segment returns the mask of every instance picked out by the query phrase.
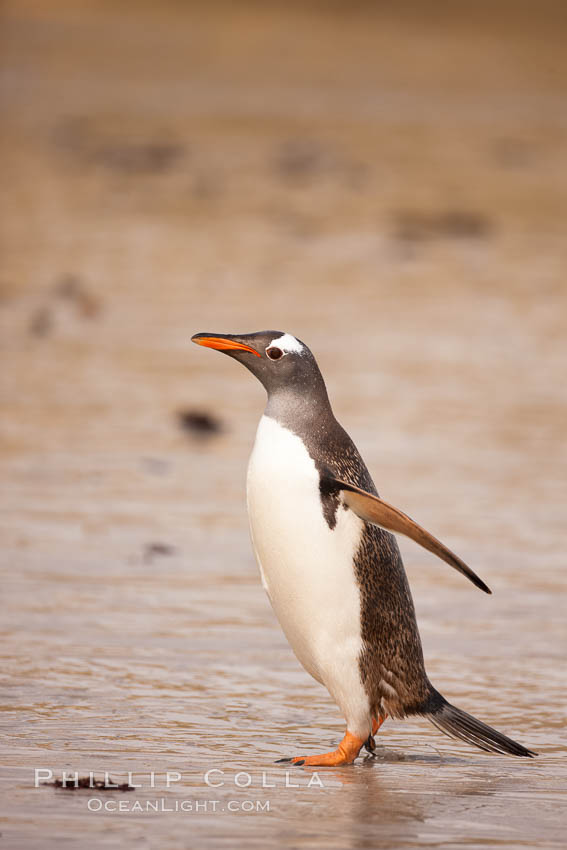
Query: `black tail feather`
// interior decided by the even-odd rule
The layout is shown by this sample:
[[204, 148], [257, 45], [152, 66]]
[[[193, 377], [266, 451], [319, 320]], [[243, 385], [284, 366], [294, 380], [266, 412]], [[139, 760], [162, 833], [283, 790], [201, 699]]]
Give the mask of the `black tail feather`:
[[508, 754], [520, 757], [533, 757], [537, 754], [480, 721], [441, 698], [443, 702], [439, 707], [432, 711], [427, 713], [428, 719], [442, 732], [451, 737], [460, 739], [484, 751]]

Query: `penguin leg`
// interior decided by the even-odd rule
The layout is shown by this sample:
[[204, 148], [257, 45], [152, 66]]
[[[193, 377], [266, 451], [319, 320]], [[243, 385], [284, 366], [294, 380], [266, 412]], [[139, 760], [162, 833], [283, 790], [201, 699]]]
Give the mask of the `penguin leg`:
[[372, 716], [372, 730], [371, 734], [365, 742], [364, 746], [367, 752], [371, 754], [375, 751], [376, 745], [374, 740], [374, 736], [380, 728], [383, 723], [386, 719], [387, 715], [379, 715], [377, 719]]
[[387, 715], [379, 715], [377, 719], [373, 717], [372, 720], [372, 736], [374, 736], [381, 727], [384, 722], [387, 718]]
[[310, 756], [301, 756], [289, 759], [280, 759], [279, 762], [290, 762], [299, 766], [303, 765], [310, 766], [336, 766], [350, 764], [355, 760], [364, 744], [364, 739], [358, 737], [347, 730], [336, 751], [323, 754]]

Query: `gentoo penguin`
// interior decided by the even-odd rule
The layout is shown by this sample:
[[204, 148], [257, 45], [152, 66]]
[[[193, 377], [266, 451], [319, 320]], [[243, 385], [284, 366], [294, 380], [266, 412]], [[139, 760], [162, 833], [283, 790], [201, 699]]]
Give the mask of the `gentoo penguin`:
[[246, 366], [262, 383], [267, 392], [267, 405], [259, 424], [247, 474], [247, 500], [252, 542], [263, 584], [281, 626], [299, 661], [318, 682], [324, 684], [346, 718], [346, 733], [335, 752], [285, 759], [298, 765], [331, 766], [353, 763], [364, 746], [372, 752], [375, 734], [388, 715], [399, 719], [414, 714], [426, 716], [443, 732], [487, 751], [530, 757], [536, 754], [451, 704], [431, 684], [426, 673], [413, 602], [394, 532], [406, 535], [451, 565], [487, 593], [491, 592], [484, 582], [459, 558], [404, 513], [380, 499], [372, 479], [355, 445], [333, 415], [323, 378], [310, 348], [292, 335], [277, 330], [238, 335], [199, 333], [191, 338], [197, 344], [222, 351]]

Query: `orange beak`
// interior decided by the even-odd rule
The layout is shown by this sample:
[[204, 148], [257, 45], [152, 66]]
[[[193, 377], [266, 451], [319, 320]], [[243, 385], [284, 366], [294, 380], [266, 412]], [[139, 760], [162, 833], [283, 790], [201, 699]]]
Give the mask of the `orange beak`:
[[214, 349], [223, 351], [232, 350], [240, 350], [249, 352], [259, 357], [261, 356], [256, 350], [249, 346], [229, 338], [210, 336], [197, 336], [192, 337], [192, 341], [200, 345]]

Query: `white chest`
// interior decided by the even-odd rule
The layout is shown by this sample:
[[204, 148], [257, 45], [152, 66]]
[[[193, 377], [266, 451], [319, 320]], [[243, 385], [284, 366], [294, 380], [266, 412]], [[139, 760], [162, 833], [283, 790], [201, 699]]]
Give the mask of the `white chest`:
[[252, 541], [266, 591], [282, 627], [299, 660], [312, 675], [333, 691], [333, 679], [345, 665], [357, 670], [357, 658], [361, 648], [360, 631], [360, 596], [353, 569], [353, 561], [359, 546], [363, 524], [350, 510], [339, 509], [334, 529], [330, 529], [323, 515], [319, 491], [319, 474], [301, 439], [265, 415], [260, 422], [248, 469], [247, 496]]

